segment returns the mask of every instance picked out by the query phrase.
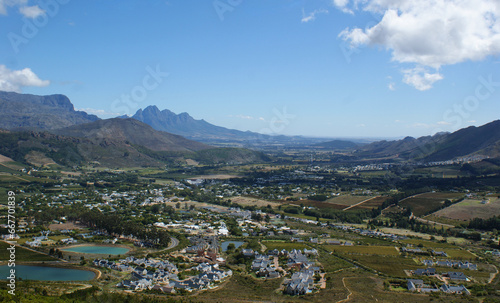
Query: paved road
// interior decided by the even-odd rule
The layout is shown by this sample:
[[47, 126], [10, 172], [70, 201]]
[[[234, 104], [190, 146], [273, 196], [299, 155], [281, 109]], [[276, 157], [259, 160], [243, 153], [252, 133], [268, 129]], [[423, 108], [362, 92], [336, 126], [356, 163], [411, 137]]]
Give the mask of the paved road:
[[171, 242], [167, 248], [164, 250], [169, 250], [175, 247], [179, 244], [179, 240], [173, 237], [171, 237]]

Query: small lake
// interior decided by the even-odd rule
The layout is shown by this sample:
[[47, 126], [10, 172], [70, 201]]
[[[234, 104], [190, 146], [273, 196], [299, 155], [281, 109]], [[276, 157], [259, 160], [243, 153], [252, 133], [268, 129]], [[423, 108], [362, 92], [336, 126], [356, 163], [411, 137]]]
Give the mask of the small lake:
[[63, 251], [80, 253], [91, 254], [117, 255], [127, 254], [126, 253], [130, 250], [127, 248], [121, 247], [107, 246], [87, 245], [83, 245], [85, 246], [80, 246], [69, 248], [62, 249]]
[[221, 243], [221, 247], [223, 252], [227, 251], [228, 245], [232, 243], [235, 245], [235, 249], [243, 245], [246, 242], [238, 241], [225, 241]]
[[85, 270], [73, 269], [67, 268], [49, 267], [39, 266], [21, 265], [17, 265], [11, 268], [6, 265], [2, 265], [4, 266], [0, 266], [0, 279], [6, 279], [10, 274], [10, 269], [14, 268], [16, 270], [15, 274], [17, 278], [21, 278], [24, 280], [53, 281], [87, 281], [91, 280], [95, 277], [95, 273], [91, 271]]

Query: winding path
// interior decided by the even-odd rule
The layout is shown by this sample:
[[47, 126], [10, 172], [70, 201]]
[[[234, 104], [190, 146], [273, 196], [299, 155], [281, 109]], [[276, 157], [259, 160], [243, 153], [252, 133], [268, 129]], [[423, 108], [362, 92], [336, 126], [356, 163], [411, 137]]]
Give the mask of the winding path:
[[350, 300], [350, 295], [351, 297], [352, 293], [348, 287], [346, 286], [345, 282], [345, 278], [346, 277], [342, 278], [342, 282], [345, 289], [346, 288], [348, 290], [349, 294], [348, 294], [346, 299], [342, 299], [342, 300], [335, 302], [337, 303], [346, 302]]

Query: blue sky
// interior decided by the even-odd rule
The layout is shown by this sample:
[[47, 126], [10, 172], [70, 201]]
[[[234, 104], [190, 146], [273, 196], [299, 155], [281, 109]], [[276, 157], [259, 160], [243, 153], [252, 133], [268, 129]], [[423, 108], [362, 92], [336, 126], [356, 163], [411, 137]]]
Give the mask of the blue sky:
[[500, 106], [500, 4], [493, 0], [470, 1], [473, 9], [459, 0], [350, 0], [273, 0], [197, 0], [144, 1], [116, 0], [0, 0], [0, 89], [44, 95], [59, 93], [67, 95], [76, 107], [105, 118], [132, 113], [151, 104], [178, 113], [187, 112], [197, 119], [203, 119], [214, 124], [236, 129], [278, 134], [335, 137], [392, 137], [429, 135], [439, 131], [452, 131], [471, 125], [481, 125], [499, 118]]

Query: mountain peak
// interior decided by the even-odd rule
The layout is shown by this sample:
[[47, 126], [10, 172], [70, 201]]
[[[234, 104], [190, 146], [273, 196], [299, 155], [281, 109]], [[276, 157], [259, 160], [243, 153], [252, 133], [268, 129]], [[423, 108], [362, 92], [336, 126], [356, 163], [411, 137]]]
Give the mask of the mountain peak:
[[48, 130], [78, 124], [99, 120], [97, 116], [88, 114], [84, 112], [75, 110], [73, 105], [67, 96], [59, 94], [41, 96], [0, 91], [0, 128], [11, 129], [19, 128]]

